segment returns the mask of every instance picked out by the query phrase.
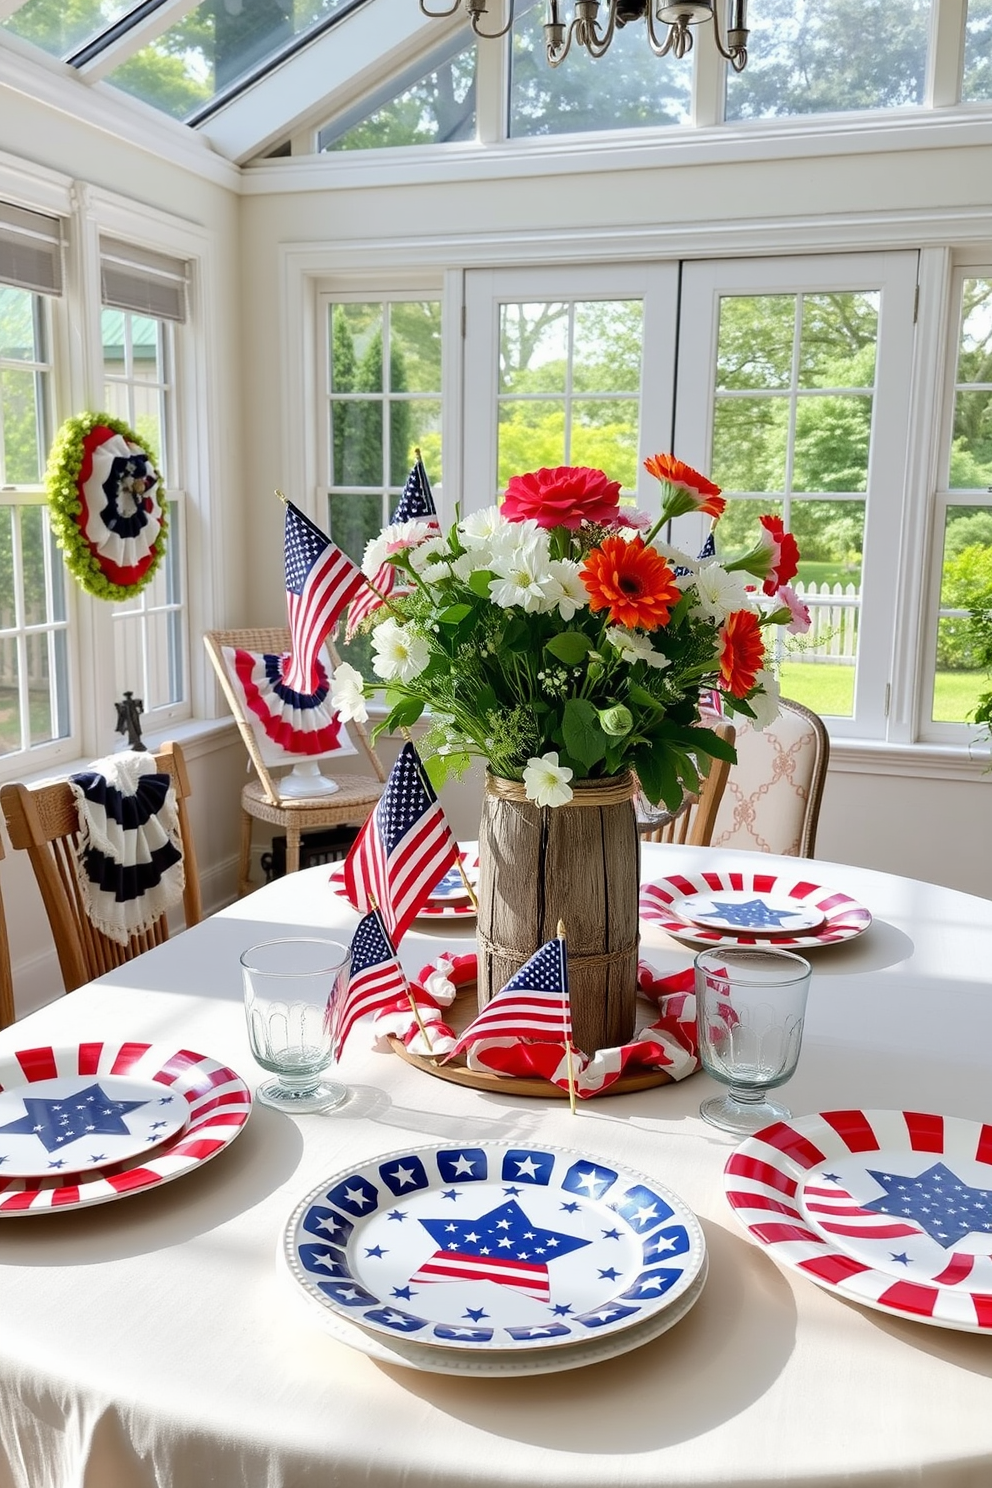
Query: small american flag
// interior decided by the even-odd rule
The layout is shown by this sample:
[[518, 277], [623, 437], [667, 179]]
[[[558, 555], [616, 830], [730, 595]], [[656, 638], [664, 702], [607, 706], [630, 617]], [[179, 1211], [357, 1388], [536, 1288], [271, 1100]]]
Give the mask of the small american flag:
[[[716, 557], [715, 533], [715, 524], [712, 525], [698, 554], [697, 561], [701, 562]], [[675, 577], [685, 577], [692, 571], [680, 565], [674, 569]]]
[[364, 581], [360, 568], [288, 500], [286, 506], [284, 546], [285, 582], [292, 647], [291, 660], [283, 678], [284, 686], [305, 696], [314, 694], [318, 687], [317, 658], [325, 639], [341, 612]]
[[[390, 518], [390, 526], [413, 520], [426, 520], [440, 530], [430, 484], [419, 455], [408, 477], [399, 501]], [[370, 584], [366, 582], [364, 590], [357, 595], [350, 606], [346, 628], [346, 641], [351, 639], [362, 620], [375, 611], [383, 602], [382, 596], [388, 597], [394, 590], [398, 572], [390, 562], [382, 564]]]
[[378, 910], [374, 908], [360, 921], [351, 944], [352, 962], [348, 988], [338, 1014], [335, 1038], [335, 1056], [339, 1057], [349, 1033], [357, 1021], [366, 1014], [390, 1006], [398, 996], [407, 993], [407, 981], [396, 955], [392, 942]]
[[571, 1044], [572, 1035], [565, 940], [559, 936], [541, 947], [494, 997], [466, 1029], [446, 1058], [451, 1058], [482, 1039], [505, 1037]]
[[397, 943], [415, 916], [429, 899], [437, 882], [457, 859], [458, 848], [436, 796], [427, 779], [414, 745], [405, 743], [390, 774], [379, 802], [355, 841], [344, 864], [344, 890], [351, 904], [362, 913], [378, 904], [390, 933]]

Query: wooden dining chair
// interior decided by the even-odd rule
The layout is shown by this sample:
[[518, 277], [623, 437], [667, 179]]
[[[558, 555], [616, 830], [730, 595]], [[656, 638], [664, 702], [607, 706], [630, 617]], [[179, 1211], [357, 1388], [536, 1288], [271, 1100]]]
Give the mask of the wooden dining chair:
[[[289, 627], [263, 627], [208, 631], [204, 635], [204, 644], [257, 776], [243, 786], [241, 796], [242, 818], [238, 876], [240, 897], [249, 892], [253, 823], [256, 819], [284, 831], [286, 838], [286, 871], [291, 874], [299, 869], [301, 836], [308, 830], [320, 830], [338, 826], [362, 826], [382, 795], [387, 773], [361, 723], [348, 723], [373, 771], [373, 776], [345, 775], [337, 780], [338, 789], [333, 795], [279, 796], [279, 780], [266, 764], [240, 694], [232, 680], [224, 655], [224, 648], [238, 648], [255, 654], [282, 655], [292, 648]], [[330, 639], [325, 644], [333, 666], [339, 665], [339, 657]]]
[[[686, 844], [693, 846], [710, 846], [718, 809], [727, 784], [731, 763], [714, 757], [710, 761], [709, 773], [701, 777], [699, 793], [686, 792], [681, 806], [672, 814], [652, 807], [645, 801], [638, 802], [638, 825], [642, 841]], [[735, 744], [735, 727], [724, 721], [713, 725], [714, 732], [727, 743]]]
[[[15, 1022], [15, 1008], [14, 1004], [12, 971], [6, 920], [2, 899], [0, 895], [0, 1030]], [[0, 861], [5, 855], [2, 842], [0, 842]]]
[[[76, 802], [67, 779], [30, 788], [19, 782], [0, 787], [0, 800], [13, 848], [27, 851], [36, 878], [55, 942], [66, 993], [169, 938], [167, 917], [163, 914], [149, 930], [133, 935], [125, 946], [117, 943], [96, 929], [87, 917], [76, 873], [75, 859], [79, 838], [79, 822]], [[169, 743], [154, 755], [158, 771], [169, 774], [176, 794], [178, 822], [185, 877], [183, 904], [186, 927], [198, 923], [202, 916], [198, 873], [186, 802], [191, 793], [185, 762], [179, 744]]]

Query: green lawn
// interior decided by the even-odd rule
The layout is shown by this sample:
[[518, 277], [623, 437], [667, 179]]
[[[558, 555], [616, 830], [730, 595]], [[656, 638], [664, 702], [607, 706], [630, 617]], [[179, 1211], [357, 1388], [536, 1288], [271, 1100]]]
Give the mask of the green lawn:
[[[780, 677], [783, 694], [824, 715], [850, 717], [853, 708], [854, 666], [787, 661], [782, 665]], [[992, 682], [980, 671], [943, 671], [936, 675], [933, 717], [936, 721], [965, 722], [974, 710], [980, 694], [992, 687]]]

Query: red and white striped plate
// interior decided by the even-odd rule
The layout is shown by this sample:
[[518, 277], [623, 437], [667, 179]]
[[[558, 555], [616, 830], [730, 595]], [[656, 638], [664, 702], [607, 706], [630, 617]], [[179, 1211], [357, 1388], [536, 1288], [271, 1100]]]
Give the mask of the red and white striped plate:
[[898, 1316], [962, 1331], [992, 1334], [992, 1125], [927, 1113], [879, 1110], [835, 1110], [773, 1124], [745, 1140], [731, 1155], [724, 1169], [724, 1190], [739, 1222], [777, 1261], [845, 1299]]
[[[864, 932], [871, 924], [871, 913], [847, 894], [806, 879], [801, 874], [777, 875], [771, 873], [735, 870], [674, 875], [642, 885], [638, 908], [643, 919], [660, 925], [668, 933], [698, 945], [774, 945], [791, 948], [814, 947], [848, 940]], [[824, 918], [815, 928], [791, 934], [750, 933], [746, 931], [703, 927], [684, 918], [679, 911], [680, 902], [704, 894], [738, 891], [766, 897], [778, 904], [790, 901], [819, 910]]]
[[209, 1161], [234, 1140], [249, 1116], [252, 1098], [248, 1086], [233, 1070], [210, 1057], [181, 1048], [138, 1042], [93, 1042], [58, 1048], [47, 1046], [20, 1050], [0, 1058], [0, 1088], [8, 1089], [75, 1075], [123, 1075], [164, 1087], [185, 1101], [188, 1113], [181, 1130], [150, 1152], [85, 1172], [51, 1177], [5, 1178], [0, 1165], [0, 1217], [71, 1210], [115, 1200], [177, 1178]]

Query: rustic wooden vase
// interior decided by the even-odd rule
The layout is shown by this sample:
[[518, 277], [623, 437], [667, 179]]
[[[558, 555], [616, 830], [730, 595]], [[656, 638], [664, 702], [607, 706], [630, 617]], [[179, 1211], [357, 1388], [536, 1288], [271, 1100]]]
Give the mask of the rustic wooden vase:
[[559, 920], [565, 925], [574, 1044], [586, 1053], [628, 1042], [634, 1031], [638, 945], [639, 841], [633, 798], [635, 783], [630, 772], [608, 779], [575, 783], [573, 800], [564, 806], [539, 808], [526, 799], [523, 784], [488, 774], [479, 835], [478, 994], [480, 1009], [558, 929]]

